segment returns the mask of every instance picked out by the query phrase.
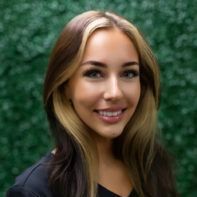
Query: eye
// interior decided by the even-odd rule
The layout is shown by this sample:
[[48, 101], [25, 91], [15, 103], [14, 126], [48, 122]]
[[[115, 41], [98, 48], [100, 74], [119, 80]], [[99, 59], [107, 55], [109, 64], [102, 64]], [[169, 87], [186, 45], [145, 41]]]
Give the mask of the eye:
[[102, 72], [100, 70], [96, 69], [93, 69], [85, 71], [85, 73], [83, 74], [85, 77], [94, 78], [101, 78], [102, 76]]
[[139, 76], [139, 71], [135, 70], [126, 70], [122, 73], [122, 77], [126, 78], [131, 79], [137, 76]]

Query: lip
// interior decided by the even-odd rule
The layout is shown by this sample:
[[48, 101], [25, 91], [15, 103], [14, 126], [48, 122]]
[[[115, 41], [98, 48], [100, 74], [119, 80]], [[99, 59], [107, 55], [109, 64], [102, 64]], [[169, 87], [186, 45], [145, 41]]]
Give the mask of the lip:
[[112, 112], [121, 110], [125, 110], [127, 108], [124, 106], [115, 106], [113, 107], [109, 107], [97, 109], [93, 110], [96, 111], [111, 111]]
[[118, 122], [123, 118], [124, 112], [126, 109], [127, 108], [117, 107], [115, 108], [109, 108], [94, 110], [94, 111], [100, 120], [101, 120], [106, 123], [113, 124]]

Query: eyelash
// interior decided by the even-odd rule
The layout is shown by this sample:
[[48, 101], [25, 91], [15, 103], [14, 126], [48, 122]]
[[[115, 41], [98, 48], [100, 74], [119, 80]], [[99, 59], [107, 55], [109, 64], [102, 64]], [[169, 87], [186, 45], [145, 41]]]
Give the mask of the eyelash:
[[[131, 79], [135, 77], [139, 76], [139, 71], [135, 70], [126, 70], [122, 73], [122, 77], [125, 77]], [[132, 76], [128, 76], [131, 74], [132, 74]]]
[[[86, 70], [88, 71], [84, 72], [83, 76], [90, 78], [96, 78], [94, 79], [99, 78], [105, 77], [104, 76], [104, 74], [102, 73], [103, 72], [97, 69], [89, 69], [91, 70]], [[120, 76], [124, 78], [131, 79], [135, 77], [139, 76], [139, 71], [132, 69], [128, 70], [126, 70], [122, 72]], [[132, 74], [132, 76], [128, 76], [131, 74]]]
[[[88, 70], [83, 74], [85, 77], [94, 78], [101, 78], [102, 76], [102, 72], [100, 70], [96, 69], [92, 69]], [[99, 77], [98, 75], [99, 73]]]

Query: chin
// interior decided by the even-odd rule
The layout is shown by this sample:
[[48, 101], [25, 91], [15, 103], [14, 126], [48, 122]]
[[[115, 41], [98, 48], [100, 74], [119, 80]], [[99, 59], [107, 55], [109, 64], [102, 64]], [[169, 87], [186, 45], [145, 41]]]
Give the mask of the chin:
[[106, 132], [105, 134], [101, 135], [102, 137], [107, 139], [111, 139], [111, 140], [118, 137], [123, 133], [118, 131], [119, 132], [113, 132], [115, 131], [112, 132]]

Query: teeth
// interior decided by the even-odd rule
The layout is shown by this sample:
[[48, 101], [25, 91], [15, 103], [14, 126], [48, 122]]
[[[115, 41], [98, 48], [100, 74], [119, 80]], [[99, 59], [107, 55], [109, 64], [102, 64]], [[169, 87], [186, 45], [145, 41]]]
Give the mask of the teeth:
[[123, 112], [120, 110], [115, 112], [105, 111], [98, 111], [98, 113], [102, 116], [109, 116], [107, 117], [117, 116], [121, 114]]

